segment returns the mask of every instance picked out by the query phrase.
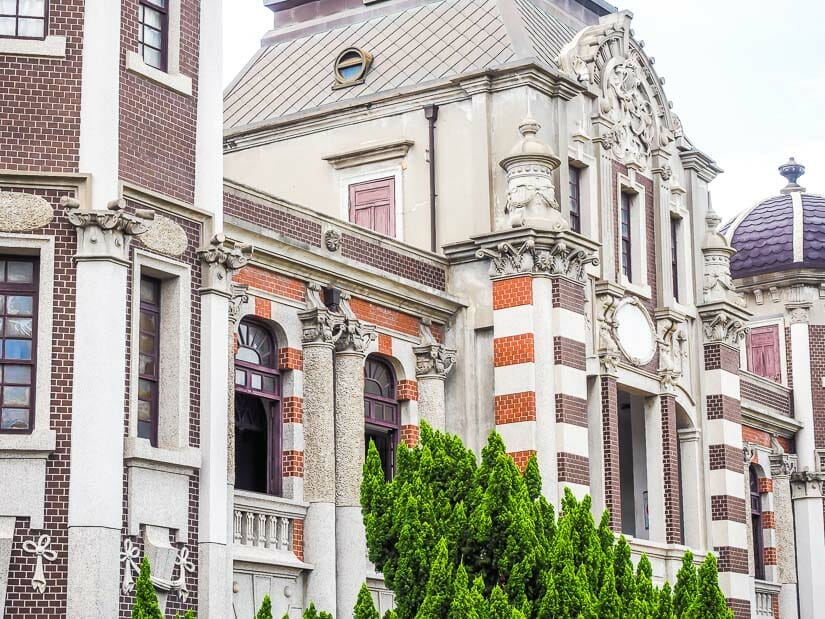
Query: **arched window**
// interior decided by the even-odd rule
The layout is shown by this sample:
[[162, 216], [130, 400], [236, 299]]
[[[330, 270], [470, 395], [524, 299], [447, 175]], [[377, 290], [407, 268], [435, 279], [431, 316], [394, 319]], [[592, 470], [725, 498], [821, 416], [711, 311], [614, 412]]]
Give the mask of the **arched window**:
[[282, 434], [280, 377], [277, 368], [277, 348], [271, 331], [262, 324], [244, 318], [238, 329], [238, 348], [235, 358], [235, 465], [236, 488], [255, 492], [280, 495], [282, 490]]
[[761, 495], [759, 491], [758, 477], [755, 469], [752, 465], [749, 469], [750, 479], [750, 493], [751, 515], [754, 561], [754, 575], [756, 579], [764, 580], [765, 576], [763, 531], [762, 520], [762, 506]]
[[369, 447], [370, 441], [374, 442], [380, 454], [383, 468], [387, 479], [391, 479], [394, 473], [395, 453], [400, 431], [400, 413], [396, 393], [396, 379], [391, 366], [380, 357], [369, 356], [365, 364], [364, 405], [366, 446]]

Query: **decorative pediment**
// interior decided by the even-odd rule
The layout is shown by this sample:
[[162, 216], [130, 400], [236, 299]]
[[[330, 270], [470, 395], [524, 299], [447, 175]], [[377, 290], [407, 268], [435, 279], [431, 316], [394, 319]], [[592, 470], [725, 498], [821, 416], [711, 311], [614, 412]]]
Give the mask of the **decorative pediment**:
[[653, 68], [654, 59], [643, 51], [644, 43], [636, 40], [630, 27], [632, 14], [625, 10], [602, 17], [599, 24], [584, 28], [560, 53], [559, 64], [562, 69], [599, 96], [599, 119], [595, 124], [601, 127], [598, 139], [619, 161], [645, 169], [650, 167], [650, 156], [656, 150], [669, 147], [681, 129], [670, 111], [670, 105], [662, 89], [663, 80], [659, 78]]

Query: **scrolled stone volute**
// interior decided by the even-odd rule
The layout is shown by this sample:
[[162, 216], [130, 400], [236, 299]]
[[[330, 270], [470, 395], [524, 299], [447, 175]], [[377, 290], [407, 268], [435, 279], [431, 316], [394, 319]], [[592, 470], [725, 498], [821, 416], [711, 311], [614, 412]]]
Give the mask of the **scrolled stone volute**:
[[552, 230], [569, 230], [569, 224], [563, 217], [558, 203], [556, 200], [552, 172], [561, 164], [551, 147], [536, 137], [541, 125], [529, 116], [523, 120], [519, 126], [521, 138], [508, 155], [500, 163], [507, 175], [507, 200], [504, 211], [505, 218], [496, 228], [501, 229], [524, 227]]
[[129, 245], [132, 237], [145, 233], [148, 229], [148, 223], [154, 219], [154, 212], [147, 209], [137, 209], [134, 214], [126, 212], [124, 200], [120, 199], [109, 202], [106, 210], [81, 208], [75, 199], [63, 198], [60, 203], [66, 210], [66, 215], [70, 223], [76, 227], [78, 238], [76, 258], [80, 260], [112, 260], [127, 263], [129, 259]]
[[300, 312], [298, 316], [302, 324], [302, 342], [304, 346], [319, 345], [332, 347], [334, 343], [333, 332], [334, 321], [332, 312], [325, 306], [321, 298], [321, 285], [315, 282], [309, 282], [306, 287], [306, 309]]
[[226, 244], [226, 240], [224, 234], [216, 234], [210, 241], [209, 245], [198, 250], [197, 253], [203, 264], [204, 285], [203, 289], [219, 293], [228, 297], [232, 295], [231, 286], [232, 276], [247, 264], [254, 248], [249, 244], [235, 243], [231, 247]]

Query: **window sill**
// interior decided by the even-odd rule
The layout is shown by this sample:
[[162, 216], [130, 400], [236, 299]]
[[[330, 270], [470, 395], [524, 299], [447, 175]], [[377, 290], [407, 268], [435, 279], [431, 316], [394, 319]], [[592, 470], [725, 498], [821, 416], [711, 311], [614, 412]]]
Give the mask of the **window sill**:
[[41, 431], [36, 431], [31, 434], [0, 434], [0, 459], [17, 458], [44, 458], [53, 453], [56, 447], [56, 432], [53, 430], [43, 430]]
[[652, 292], [650, 286], [646, 284], [644, 285], [635, 284], [627, 280], [623, 273], [621, 276], [621, 284], [625, 289], [625, 290], [645, 299], [650, 300], [652, 296]]
[[146, 64], [143, 60], [137, 53], [131, 51], [127, 53], [126, 65], [126, 69], [131, 72], [146, 78], [162, 86], [185, 96], [192, 96], [192, 79], [180, 73], [171, 74], [159, 70]]
[[177, 449], [157, 448], [152, 447], [148, 440], [135, 437], [126, 437], [124, 445], [124, 459], [127, 466], [132, 466], [162, 470], [174, 473], [189, 475], [194, 474], [200, 467], [200, 450], [192, 447], [186, 447]]
[[42, 40], [0, 38], [0, 54], [43, 57], [54, 58], [65, 58], [66, 54], [66, 37], [62, 36], [48, 36]]

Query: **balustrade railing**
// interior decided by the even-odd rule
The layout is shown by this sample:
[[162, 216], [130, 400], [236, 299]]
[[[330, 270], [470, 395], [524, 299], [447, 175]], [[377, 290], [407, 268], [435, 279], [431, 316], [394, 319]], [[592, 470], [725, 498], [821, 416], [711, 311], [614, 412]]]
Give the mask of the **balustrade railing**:
[[285, 552], [294, 552], [293, 543], [296, 519], [303, 521], [307, 506], [277, 497], [272, 497], [236, 490], [233, 513], [233, 540], [236, 545]]
[[774, 617], [774, 607], [773, 605], [774, 597], [778, 595], [780, 590], [780, 586], [776, 584], [758, 580], [754, 582], [755, 594], [755, 617]]

